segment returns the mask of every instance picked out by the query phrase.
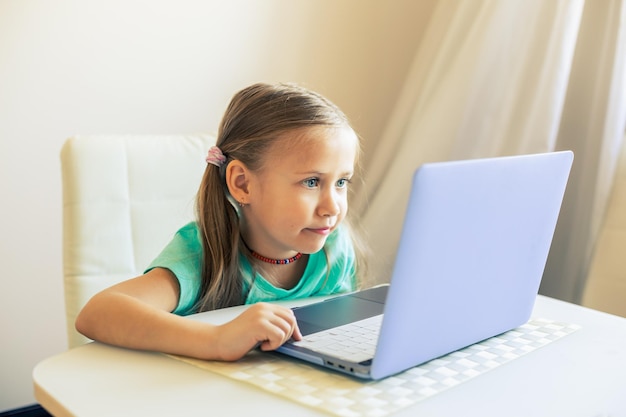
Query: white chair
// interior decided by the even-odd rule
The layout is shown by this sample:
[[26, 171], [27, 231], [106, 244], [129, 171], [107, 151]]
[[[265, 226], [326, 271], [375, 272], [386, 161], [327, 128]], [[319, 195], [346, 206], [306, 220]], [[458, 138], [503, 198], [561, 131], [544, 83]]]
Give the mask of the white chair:
[[206, 165], [204, 158], [209, 147], [214, 144], [214, 137], [207, 135], [186, 136], [75, 136], [66, 141], [61, 152], [63, 200], [63, 265], [68, 341], [69, 348], [79, 345], [89, 340], [76, 332], [74, 325], [76, 315], [93, 294], [116, 283], [139, 275], [170, 239], [178, 228], [194, 218], [194, 199]]

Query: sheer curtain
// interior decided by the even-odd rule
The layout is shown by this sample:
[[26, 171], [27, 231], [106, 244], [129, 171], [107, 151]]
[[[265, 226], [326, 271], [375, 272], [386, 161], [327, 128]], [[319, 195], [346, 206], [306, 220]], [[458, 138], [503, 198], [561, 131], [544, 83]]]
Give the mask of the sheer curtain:
[[388, 277], [400, 234], [412, 171], [424, 162], [542, 152], [568, 148], [574, 151], [576, 161], [545, 276], [542, 292], [563, 299], [578, 301], [595, 235], [610, 185], [626, 116], [624, 89], [624, 0], [596, 2], [592, 1], [496, 0], [442, 0], [436, 2], [436, 8], [414, 60], [392, 117], [366, 168], [365, 186], [355, 202], [355, 208], [369, 236], [374, 254], [371, 265], [374, 276]]

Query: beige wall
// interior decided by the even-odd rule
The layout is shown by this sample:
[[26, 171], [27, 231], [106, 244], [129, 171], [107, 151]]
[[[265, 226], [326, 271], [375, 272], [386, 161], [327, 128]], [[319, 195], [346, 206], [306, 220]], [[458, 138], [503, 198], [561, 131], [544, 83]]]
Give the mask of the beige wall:
[[378, 138], [390, 113], [435, 1], [315, 0], [216, 1], [114, 0], [110, 1], [56, 0], [1, 0], [0, 5], [0, 215], [0, 259], [3, 265], [0, 286], [2, 353], [0, 360], [0, 412], [32, 403], [31, 369], [37, 362], [66, 348], [61, 261], [61, 201], [59, 151], [65, 138], [75, 134], [110, 133], [189, 133], [214, 131], [229, 97], [239, 88], [258, 80], [288, 80], [301, 82], [331, 98], [346, 111], [365, 140], [366, 152]]

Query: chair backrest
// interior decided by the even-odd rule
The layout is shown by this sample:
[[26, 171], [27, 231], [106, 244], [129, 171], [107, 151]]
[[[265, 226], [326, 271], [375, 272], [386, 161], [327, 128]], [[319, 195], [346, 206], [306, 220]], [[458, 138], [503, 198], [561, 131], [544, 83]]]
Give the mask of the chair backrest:
[[195, 196], [206, 165], [204, 157], [208, 149], [216, 140], [209, 135], [175, 136], [78, 136], [67, 139], [61, 151], [63, 202], [63, 265], [68, 343], [70, 348], [89, 341], [76, 331], [74, 325], [76, 316], [85, 303], [97, 292], [116, 283], [139, 275], [168, 242], [179, 227], [194, 219]]

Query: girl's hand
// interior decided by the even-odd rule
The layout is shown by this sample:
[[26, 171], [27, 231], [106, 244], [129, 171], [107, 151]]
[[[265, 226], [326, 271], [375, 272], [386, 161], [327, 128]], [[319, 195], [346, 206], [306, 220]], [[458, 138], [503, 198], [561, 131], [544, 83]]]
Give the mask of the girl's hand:
[[298, 327], [295, 316], [291, 309], [273, 304], [263, 303], [258, 303], [251, 306], [235, 319], [223, 325], [217, 327], [216, 341], [218, 356], [223, 360], [230, 361], [238, 360], [258, 345], [264, 351], [274, 350], [293, 337], [296, 340], [301, 340], [302, 336]]

